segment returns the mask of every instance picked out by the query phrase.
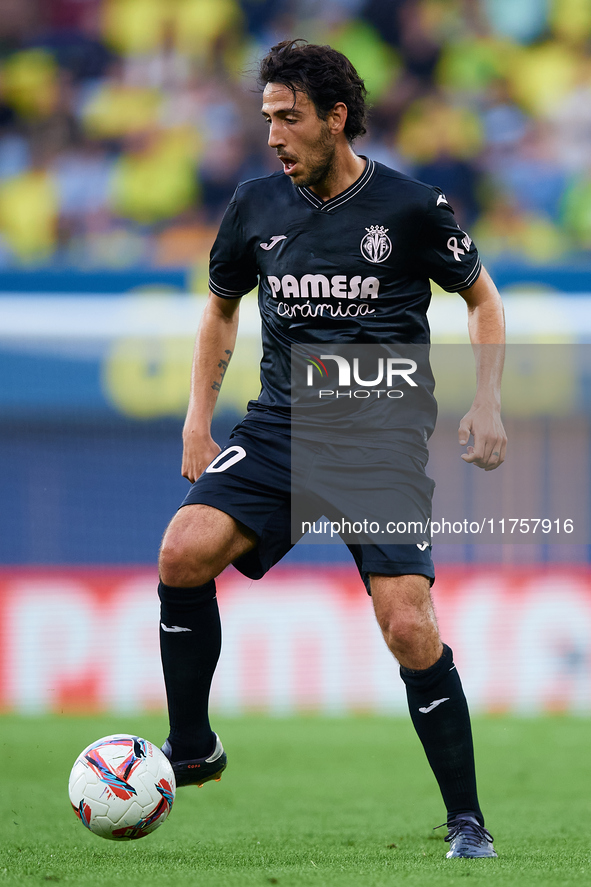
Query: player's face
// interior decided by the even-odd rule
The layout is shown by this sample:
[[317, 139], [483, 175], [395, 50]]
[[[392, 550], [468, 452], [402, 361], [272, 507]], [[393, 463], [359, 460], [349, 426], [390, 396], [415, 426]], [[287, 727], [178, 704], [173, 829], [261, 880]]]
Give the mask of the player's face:
[[294, 184], [313, 188], [329, 180], [334, 173], [336, 152], [335, 139], [331, 132], [327, 122], [319, 118], [314, 105], [305, 93], [297, 91], [295, 103], [292, 91], [286, 86], [276, 83], [267, 83], [263, 95], [262, 113], [269, 126], [268, 145], [276, 150], [278, 158], [283, 165], [284, 173], [289, 176]]

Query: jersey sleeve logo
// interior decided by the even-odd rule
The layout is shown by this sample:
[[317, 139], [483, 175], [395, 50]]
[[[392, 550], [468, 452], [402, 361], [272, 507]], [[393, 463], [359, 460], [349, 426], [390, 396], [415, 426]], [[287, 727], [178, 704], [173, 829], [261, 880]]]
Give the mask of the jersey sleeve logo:
[[447, 248], [453, 253], [455, 261], [461, 261], [460, 257], [466, 254], [470, 249], [472, 242], [471, 238], [468, 235], [461, 231], [464, 236], [461, 240], [461, 243], [464, 249], [460, 248], [457, 237], [450, 237], [447, 242]]
[[392, 250], [392, 243], [390, 239], [387, 235], [389, 229], [382, 226], [377, 226], [373, 225], [365, 229], [367, 233], [363, 238], [360, 245], [362, 255], [372, 263], [377, 264], [384, 262], [389, 256]]

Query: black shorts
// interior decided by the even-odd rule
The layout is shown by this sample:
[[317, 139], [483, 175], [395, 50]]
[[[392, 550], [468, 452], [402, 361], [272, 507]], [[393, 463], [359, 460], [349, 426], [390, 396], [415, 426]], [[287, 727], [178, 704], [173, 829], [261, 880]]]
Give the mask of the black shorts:
[[[181, 506], [192, 504], [206, 504], [226, 513], [254, 532], [258, 538], [257, 546], [232, 564], [250, 579], [259, 579], [296, 544], [292, 531], [292, 506], [291, 437], [282, 427], [251, 420], [250, 415], [235, 427], [225, 448], [191, 487]], [[418, 574], [434, 580], [434, 570], [430, 544], [360, 544], [345, 540], [369, 594], [369, 575], [373, 573], [391, 576]], [[335, 455], [329, 444], [310, 447], [308, 480], [313, 482], [315, 473], [320, 478], [335, 461]], [[314, 520], [325, 516], [331, 520], [338, 514], [347, 513], [342, 491], [337, 491], [332, 502], [326, 497], [311, 496]], [[410, 467], [416, 479], [416, 489], [425, 493], [422, 498], [430, 500], [432, 485], [420, 464]], [[404, 464], [404, 481], [408, 483], [410, 457], [399, 454]], [[382, 452], [372, 447], [371, 452], [374, 462]], [[387, 458], [392, 470], [392, 452], [380, 457]]]

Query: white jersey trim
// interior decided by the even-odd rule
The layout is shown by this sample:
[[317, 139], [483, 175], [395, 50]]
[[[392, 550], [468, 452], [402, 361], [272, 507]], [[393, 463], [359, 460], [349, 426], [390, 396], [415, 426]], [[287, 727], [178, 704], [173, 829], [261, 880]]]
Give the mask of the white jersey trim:
[[323, 201], [307, 187], [298, 185], [297, 189], [301, 196], [305, 198], [315, 208], [325, 212], [339, 207], [346, 203], [358, 195], [366, 186], [373, 177], [375, 170], [375, 163], [372, 159], [367, 159], [366, 167], [359, 179], [343, 192], [327, 201]]
[[215, 284], [210, 277], [209, 282], [209, 289], [216, 295], [221, 297], [230, 299], [235, 298], [240, 298], [249, 293], [252, 289], [252, 287], [238, 291], [234, 291], [223, 288]]
[[449, 292], [456, 292], [469, 287], [477, 280], [482, 268], [482, 263], [480, 258], [478, 258], [477, 262], [468, 276], [465, 280], [457, 283], [452, 286], [445, 286], [442, 288]]

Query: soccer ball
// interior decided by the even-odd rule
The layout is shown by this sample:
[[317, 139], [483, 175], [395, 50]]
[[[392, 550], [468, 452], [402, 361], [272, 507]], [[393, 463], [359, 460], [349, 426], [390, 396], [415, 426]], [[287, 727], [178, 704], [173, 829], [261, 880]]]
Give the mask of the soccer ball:
[[74, 763], [69, 780], [69, 797], [75, 813], [85, 827], [95, 834], [111, 840], [125, 841], [141, 838], [157, 829], [168, 816], [175, 796], [176, 785], [171, 763], [161, 750], [145, 739], [126, 734], [106, 736], [93, 743], [83, 750]]

